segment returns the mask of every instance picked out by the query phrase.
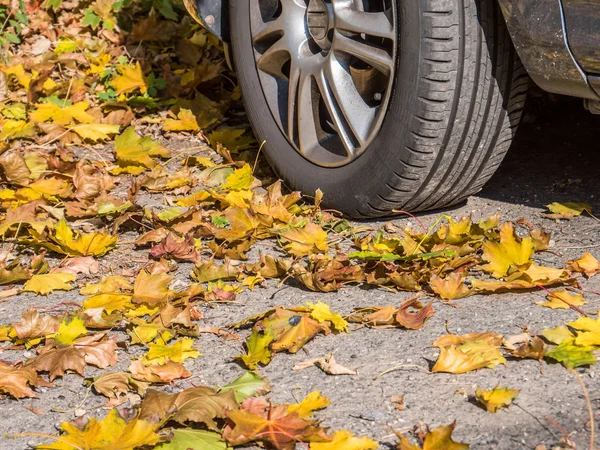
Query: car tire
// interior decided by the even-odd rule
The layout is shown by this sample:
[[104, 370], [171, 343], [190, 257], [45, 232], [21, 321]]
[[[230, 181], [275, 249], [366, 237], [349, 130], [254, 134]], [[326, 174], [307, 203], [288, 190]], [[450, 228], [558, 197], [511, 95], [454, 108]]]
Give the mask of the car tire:
[[415, 212], [457, 204], [480, 190], [500, 165], [511, 143], [523, 111], [529, 78], [517, 56], [496, 1], [482, 0], [439, 0], [395, 1], [394, 8], [397, 20], [397, 45], [394, 83], [384, 117], [376, 135], [363, 152], [349, 163], [333, 167], [326, 167], [308, 159], [297, 150], [275, 120], [261, 84], [250, 22], [252, 4], [262, 0], [230, 0], [231, 40], [234, 60], [247, 113], [258, 140], [264, 143], [263, 152], [277, 175], [290, 187], [310, 195], [318, 189], [323, 190], [325, 207], [340, 211], [353, 218], [365, 218], [386, 216], [397, 210]]

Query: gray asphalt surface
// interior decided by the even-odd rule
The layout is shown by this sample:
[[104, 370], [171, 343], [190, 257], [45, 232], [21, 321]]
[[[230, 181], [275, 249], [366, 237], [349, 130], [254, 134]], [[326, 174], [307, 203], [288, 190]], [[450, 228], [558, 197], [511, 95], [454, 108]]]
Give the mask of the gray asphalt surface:
[[[491, 331], [508, 335], [519, 334], [524, 326], [533, 331], [556, 326], [577, 318], [577, 312], [566, 310], [554, 311], [534, 304], [546, 296], [541, 292], [470, 297], [456, 302], [457, 308], [436, 303], [437, 314], [419, 331], [360, 329], [347, 334], [319, 336], [296, 355], [278, 354], [270, 365], [260, 371], [270, 379], [273, 386], [272, 399], [276, 402], [292, 402], [317, 389], [330, 398], [332, 405], [317, 415], [332, 429], [345, 429], [380, 440], [382, 449], [394, 449], [397, 442], [394, 431], [406, 432], [421, 424], [435, 426], [457, 421], [455, 439], [471, 444], [472, 449], [532, 449], [541, 444], [550, 448], [562, 439], [561, 430], [547, 420], [554, 422], [568, 432], [578, 448], [589, 448], [589, 418], [582, 390], [574, 376], [560, 365], [525, 361], [509, 360], [506, 365], [461, 375], [425, 374], [437, 357], [437, 350], [429, 347], [447, 328], [456, 333]], [[558, 102], [535, 99], [529, 104], [526, 119], [504, 164], [486, 188], [463, 205], [443, 212], [456, 217], [472, 214], [475, 219], [500, 212], [502, 220], [526, 219], [553, 232], [554, 253], [542, 253], [537, 258], [541, 264], [560, 267], [564, 261], [580, 257], [585, 250], [600, 258], [600, 222], [590, 217], [579, 217], [569, 221], [556, 222], [540, 216], [545, 204], [555, 201], [586, 201], [600, 213], [600, 117], [593, 117], [584, 111], [580, 101], [563, 99]], [[290, 281], [281, 287], [271, 281], [267, 287], [244, 292], [235, 304], [205, 308], [204, 328], [222, 326], [277, 305], [296, 306], [308, 301], [322, 300], [330, 304], [332, 310], [346, 314], [356, 307], [374, 305], [396, 305], [411, 294], [348, 286], [337, 293], [323, 294], [309, 292]], [[53, 389], [41, 388], [40, 399], [20, 400], [0, 399], [0, 432], [10, 434], [32, 431], [54, 434], [56, 423], [73, 419], [82, 412], [89, 416], [103, 415], [104, 398], [91, 394], [85, 399], [86, 389], [80, 376], [68, 375]], [[244, 372], [232, 359], [241, 352], [237, 343], [202, 334], [197, 345], [205, 356], [185, 362], [194, 377], [164, 388], [172, 393], [194, 385], [223, 385]], [[47, 297], [22, 296], [0, 305], [0, 324], [16, 321], [29, 306], [48, 307], [62, 301], [82, 301], [81, 297], [75, 291]], [[495, 414], [486, 413], [470, 399], [477, 386], [492, 388], [498, 384], [522, 391], [514, 405]], [[315, 367], [298, 372], [290, 370], [298, 362], [325, 355], [333, 351], [339, 363], [359, 370], [356, 376], [328, 376]], [[600, 413], [600, 365], [578, 370], [588, 389], [595, 413]], [[600, 308], [600, 286], [600, 275], [584, 283], [588, 303], [583, 309], [592, 315]], [[40, 438], [0, 439], [0, 450], [27, 449], [27, 443], [40, 443]], [[398, 412], [391, 401], [391, 397], [404, 394], [406, 409]], [[112, 371], [125, 370], [129, 363], [129, 355], [121, 350], [119, 363]], [[426, 225], [433, 224], [440, 211], [418, 216]], [[13, 360], [23, 353], [0, 350], [0, 359]], [[399, 365], [403, 367], [376, 380], [376, 376], [386, 370]], [[191, 266], [182, 264], [179, 273], [184, 280]], [[27, 404], [44, 411], [42, 416], [26, 409]], [[140, 264], [134, 256], [124, 264], [133, 267]], [[94, 376], [103, 372], [88, 368], [85, 375]], [[403, 225], [408, 221], [402, 218], [392, 220]], [[366, 223], [375, 228], [386, 222]], [[104, 270], [108, 270], [107, 262], [101, 261]]]

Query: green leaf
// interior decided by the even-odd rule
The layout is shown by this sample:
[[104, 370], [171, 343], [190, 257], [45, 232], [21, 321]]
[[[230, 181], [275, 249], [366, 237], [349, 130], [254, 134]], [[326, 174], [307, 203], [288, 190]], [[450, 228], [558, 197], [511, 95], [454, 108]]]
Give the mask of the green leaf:
[[82, 21], [82, 24], [86, 26], [90, 26], [92, 29], [96, 29], [100, 23], [101, 19], [98, 15], [95, 14], [92, 8], [87, 8], [84, 12], [84, 17]]
[[21, 42], [20, 38], [16, 35], [12, 33], [8, 32], [5, 32], [4, 35], [5, 38], [9, 41], [15, 44], [20, 44]]
[[578, 346], [574, 344], [574, 340], [570, 340], [562, 343], [554, 349], [546, 354], [546, 356], [559, 362], [569, 368], [573, 368], [595, 364], [596, 359], [592, 353], [596, 348], [592, 346]]
[[220, 392], [225, 392], [233, 390], [235, 395], [236, 401], [240, 403], [247, 398], [259, 395], [262, 395], [270, 391], [270, 383], [259, 375], [251, 371], [246, 371], [243, 375], [221, 388]]
[[157, 450], [224, 450], [228, 449], [227, 444], [221, 440], [221, 435], [217, 433], [209, 431], [197, 430], [189, 428], [172, 430], [173, 438], [170, 442], [158, 444], [155, 448]]

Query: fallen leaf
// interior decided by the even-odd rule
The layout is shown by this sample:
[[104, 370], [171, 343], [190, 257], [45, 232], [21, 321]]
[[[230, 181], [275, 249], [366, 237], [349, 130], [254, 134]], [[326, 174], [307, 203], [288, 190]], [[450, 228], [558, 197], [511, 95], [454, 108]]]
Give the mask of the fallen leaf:
[[348, 322], [342, 318], [340, 314], [332, 312], [329, 305], [320, 301], [315, 304], [307, 301], [307, 306], [309, 309], [311, 318], [316, 319], [319, 323], [330, 322], [333, 329], [339, 332], [348, 332]]
[[501, 278], [507, 275], [512, 268], [520, 268], [531, 262], [531, 257], [535, 251], [535, 246], [531, 237], [526, 237], [520, 240], [517, 236], [514, 227], [511, 223], [507, 222], [500, 228], [500, 238], [499, 242], [489, 241], [484, 242], [482, 247], [483, 251], [483, 259], [489, 263], [481, 266], [481, 269], [489, 273], [496, 278]]
[[586, 203], [580, 202], [566, 202], [562, 203], [554, 202], [546, 206], [552, 214], [544, 214], [544, 216], [549, 218], [556, 219], [565, 219], [569, 220], [574, 217], [579, 216], [585, 212], [592, 213], [592, 209], [590, 205]]
[[300, 403], [292, 404], [289, 405], [287, 410], [289, 414], [296, 414], [302, 419], [308, 419], [312, 416], [315, 411], [326, 408], [331, 403], [327, 397], [321, 395], [321, 393], [317, 391], [313, 391], [306, 396]]
[[310, 444], [310, 450], [376, 450], [379, 446], [379, 442], [376, 441], [367, 437], [363, 437], [359, 438], [354, 436], [351, 432], [345, 430], [335, 431], [331, 442], [314, 442]]
[[546, 299], [548, 301], [538, 302], [536, 304], [541, 306], [553, 309], [568, 309], [572, 306], [581, 306], [586, 304], [583, 295], [575, 293], [571, 293], [565, 289], [561, 289], [553, 292], [551, 294], [547, 294]]
[[440, 354], [436, 363], [432, 369], [432, 372], [444, 372], [457, 374], [464, 373], [483, 368], [493, 368], [499, 364], [505, 364], [506, 361], [499, 348], [503, 340], [501, 336], [490, 333], [476, 333], [462, 336], [450, 335], [442, 336], [432, 345], [440, 348]]
[[463, 298], [471, 294], [470, 290], [465, 283], [465, 277], [461, 274], [457, 272], [453, 272], [445, 278], [441, 278], [436, 275], [433, 275], [430, 280], [429, 284], [433, 291], [441, 297], [442, 299], [451, 300]]
[[284, 242], [284, 249], [289, 253], [294, 256], [300, 257], [315, 253], [327, 252], [328, 248], [327, 239], [327, 233], [318, 225], [308, 221], [303, 228], [293, 228], [280, 236]]
[[68, 291], [74, 288], [70, 283], [76, 280], [76, 276], [70, 273], [60, 273], [55, 273], [32, 276], [24, 285], [23, 290], [25, 292], [33, 292], [39, 295], [47, 295], [56, 290], [63, 290]]
[[138, 90], [143, 94], [147, 92], [148, 87], [142, 71], [140, 63], [136, 62], [135, 66], [129, 65], [119, 65], [117, 68], [119, 75], [114, 78], [110, 83], [111, 87], [113, 87], [116, 95], [120, 95], [124, 93], [129, 93]]
[[567, 262], [567, 267], [572, 271], [582, 273], [588, 279], [597, 274], [600, 273], [600, 262], [592, 255], [588, 252], [585, 252], [583, 256], [579, 259]]
[[232, 391], [219, 393], [213, 388], [202, 386], [187, 389], [177, 394], [168, 394], [150, 389], [146, 394], [141, 405], [139, 418], [149, 420], [156, 417], [161, 421], [166, 418], [182, 424], [190, 422], [201, 423], [213, 430], [218, 430], [215, 420], [221, 418], [226, 418], [229, 411], [238, 409], [239, 406]]
[[485, 408], [489, 412], [495, 413], [499, 409], [508, 407], [519, 394], [520, 391], [516, 389], [504, 388], [496, 387], [490, 390], [485, 390], [479, 387], [478, 386], [476, 393], [476, 398]]
[[263, 395], [271, 391], [270, 384], [267, 379], [263, 378], [256, 373], [247, 370], [245, 373], [235, 380], [222, 387], [219, 392], [224, 392], [233, 391], [235, 396], [236, 401], [240, 403], [247, 398]]
[[190, 358], [196, 358], [201, 356], [200, 352], [193, 348], [194, 340], [187, 338], [183, 338], [172, 345], [156, 344], [149, 344], [149, 351], [143, 356], [142, 361], [145, 365], [150, 365], [154, 364], [165, 365], [169, 361], [182, 362]]
[[79, 428], [74, 424], [67, 422], [61, 423], [62, 434], [53, 444], [42, 444], [35, 448], [42, 450], [67, 450], [78, 449], [111, 450], [128, 450], [144, 446], [157, 444], [160, 440], [160, 436], [155, 432], [160, 424], [135, 418], [127, 422], [120, 416], [118, 410], [112, 409], [104, 419], [91, 418], [83, 428]]
[[38, 378], [36, 372], [32, 368], [26, 367], [16, 367], [0, 361], [0, 393], [4, 394], [8, 394], [18, 399], [28, 397], [38, 398], [37, 396], [31, 388], [37, 386], [38, 382]]
[[303, 370], [314, 365], [318, 366], [320, 368], [326, 373], [332, 375], [357, 375], [358, 371], [354, 369], [350, 369], [342, 365], [337, 363], [332, 352], [330, 355], [319, 358], [311, 359], [297, 364], [291, 369], [295, 371]]
[[181, 109], [177, 116], [177, 119], [165, 119], [163, 126], [164, 131], [196, 131], [201, 130], [196, 117], [191, 110], [187, 109]]
[[398, 450], [467, 450], [471, 447], [468, 444], [458, 443], [453, 440], [451, 436], [455, 428], [456, 424], [455, 421], [453, 424], [438, 427], [433, 430], [428, 430], [422, 443], [422, 447], [411, 444], [409, 440], [405, 437], [403, 435], [397, 434], [400, 439], [400, 443], [398, 445]]
[[242, 404], [242, 409], [230, 411], [228, 415], [229, 421], [223, 432], [223, 437], [230, 445], [239, 445], [251, 442], [261, 442], [268, 443], [280, 450], [293, 450], [298, 441], [316, 440], [327, 441], [331, 440], [325, 434], [323, 429], [317, 426], [315, 421], [302, 419], [295, 413], [289, 414], [287, 405], [273, 405], [261, 399], [246, 399]]
[[164, 365], [154, 364], [147, 366], [137, 359], [130, 365], [129, 370], [135, 380], [153, 383], [170, 383], [175, 380], [189, 378], [192, 374], [184, 368], [182, 363], [169, 360]]
[[190, 428], [185, 428], [183, 429], [175, 429], [171, 430], [172, 436], [171, 440], [165, 443], [161, 443], [154, 447], [155, 450], [227, 450], [228, 448], [226, 442], [222, 440], [220, 434], [212, 431], [198, 430]]

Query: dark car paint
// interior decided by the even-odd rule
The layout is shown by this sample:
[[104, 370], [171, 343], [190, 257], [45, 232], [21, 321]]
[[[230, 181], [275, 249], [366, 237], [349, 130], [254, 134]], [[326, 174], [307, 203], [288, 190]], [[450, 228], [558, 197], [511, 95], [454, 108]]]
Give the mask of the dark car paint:
[[596, 0], [562, 0], [565, 13], [565, 18], [569, 39], [569, 43], [576, 60], [588, 75], [589, 82], [600, 96], [600, 1]]
[[[600, 101], [600, 0], [486, 0], [498, 1], [514, 45], [527, 71], [536, 84], [546, 91]], [[228, 0], [185, 0], [186, 6], [192, 15], [213, 34], [223, 40], [228, 41]]]

